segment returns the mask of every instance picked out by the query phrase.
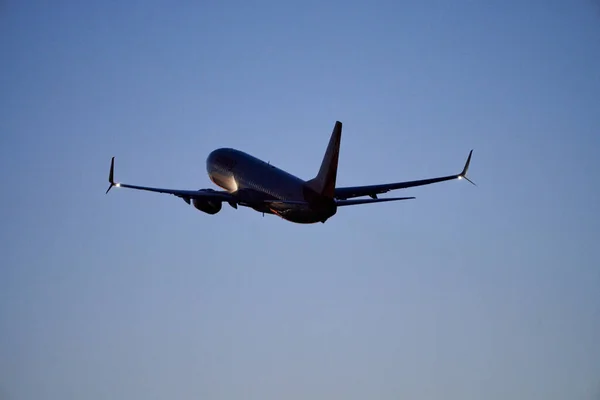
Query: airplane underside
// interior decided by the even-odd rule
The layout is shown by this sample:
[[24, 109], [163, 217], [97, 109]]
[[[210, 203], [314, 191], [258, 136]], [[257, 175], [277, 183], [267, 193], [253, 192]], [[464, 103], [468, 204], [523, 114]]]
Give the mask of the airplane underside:
[[273, 214], [277, 215], [287, 221], [300, 224], [309, 224], [321, 222], [324, 223], [332, 216], [335, 214], [321, 212], [317, 212], [310, 210], [302, 210], [286, 209], [280, 211], [274, 210]]
[[260, 206], [248, 206], [256, 211], [266, 214], [270, 214], [275, 215], [287, 221], [300, 224], [309, 224], [321, 222], [324, 223], [338, 211], [336, 207], [318, 210], [304, 206], [282, 207], [268, 206], [262, 205]]

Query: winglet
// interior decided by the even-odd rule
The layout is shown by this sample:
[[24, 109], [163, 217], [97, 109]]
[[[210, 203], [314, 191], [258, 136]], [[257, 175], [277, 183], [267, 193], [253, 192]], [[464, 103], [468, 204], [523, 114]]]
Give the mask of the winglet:
[[114, 158], [116, 157], [112, 157], [111, 162], [110, 170], [109, 174], [109, 178], [108, 178], [110, 185], [107, 190], [105, 194], [109, 194], [108, 193], [114, 185], [115, 187], [114, 178]]
[[471, 150], [468, 157], [463, 170], [458, 176], [459, 179], [463, 179], [463, 178], [475, 186], [478, 186], [466, 176], [470, 163], [473, 150]]

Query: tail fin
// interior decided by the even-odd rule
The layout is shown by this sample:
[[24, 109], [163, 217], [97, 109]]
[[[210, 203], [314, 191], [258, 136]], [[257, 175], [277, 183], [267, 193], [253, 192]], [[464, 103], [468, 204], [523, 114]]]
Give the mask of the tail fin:
[[340, 143], [341, 142], [342, 124], [340, 121], [336, 121], [328, 146], [326, 151], [319, 171], [316, 177], [307, 182], [309, 187], [321, 195], [331, 198], [335, 197], [334, 196], [336, 182]]

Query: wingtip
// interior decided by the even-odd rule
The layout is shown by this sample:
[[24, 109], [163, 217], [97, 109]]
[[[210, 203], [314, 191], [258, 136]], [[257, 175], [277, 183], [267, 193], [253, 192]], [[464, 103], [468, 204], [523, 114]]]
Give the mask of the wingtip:
[[466, 177], [470, 164], [472, 156], [473, 150], [474, 149], [470, 150], [469, 154], [463, 169], [459, 176], [464, 177]]
[[476, 187], [478, 187], [478, 185], [470, 179], [468, 177], [464, 176], [463, 177], [463, 178]]
[[114, 156], [111, 158], [111, 162], [109, 174], [109, 182], [112, 184], [114, 184], [114, 161], [115, 157]]
[[109, 178], [108, 178], [110, 185], [106, 191], [105, 195], [106, 194], [111, 190], [114, 185], [115, 187], [114, 178], [114, 161], [115, 157], [113, 156], [111, 159], [111, 164], [109, 174]]
[[469, 168], [472, 156], [474, 149], [471, 149], [470, 151], [464, 167], [462, 171], [458, 176], [459, 179], [464, 179], [466, 180], [473, 185], [477, 187], [477, 185], [471, 180], [467, 177], [467, 173]]

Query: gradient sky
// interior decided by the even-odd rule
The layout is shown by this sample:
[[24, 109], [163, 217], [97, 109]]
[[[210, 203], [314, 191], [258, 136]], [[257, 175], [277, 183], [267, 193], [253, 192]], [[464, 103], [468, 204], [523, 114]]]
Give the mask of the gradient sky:
[[[0, 199], [0, 396], [1, 400], [132, 399], [298, 400], [303, 399], [587, 400], [600, 398], [600, 6], [596, 1], [416, 1], [346, 2], [28, 1], [0, 0], [0, 163], [3, 189]], [[186, 189], [213, 187], [205, 172], [205, 156], [218, 146], [240, 148], [306, 179], [315, 175], [336, 119], [344, 122], [338, 181], [343, 186], [416, 179], [459, 172], [471, 147], [475, 149], [469, 175], [480, 187], [458, 181], [395, 192], [418, 197], [414, 201], [343, 208], [325, 224], [303, 226], [228, 205], [216, 216], [205, 215], [172, 196], [121, 190], [105, 195], [110, 158], [116, 155], [116, 178], [127, 183]]]

